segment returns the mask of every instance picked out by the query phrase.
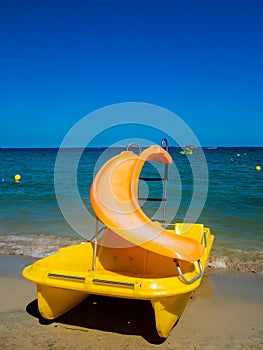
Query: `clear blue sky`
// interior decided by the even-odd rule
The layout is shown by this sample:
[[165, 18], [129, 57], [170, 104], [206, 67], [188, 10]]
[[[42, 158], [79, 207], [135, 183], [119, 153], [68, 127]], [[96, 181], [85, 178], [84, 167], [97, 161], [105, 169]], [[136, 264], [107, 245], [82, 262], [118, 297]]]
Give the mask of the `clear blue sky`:
[[58, 147], [68, 130], [81, 118], [92, 111], [110, 104], [131, 101], [152, 103], [168, 109], [180, 116], [192, 129], [202, 145], [243, 146], [263, 146], [263, 2], [259, 0], [187, 0], [175, 1], [134, 0], [130, 1], [48, 0], [0, 0], [0, 145], [7, 147]]

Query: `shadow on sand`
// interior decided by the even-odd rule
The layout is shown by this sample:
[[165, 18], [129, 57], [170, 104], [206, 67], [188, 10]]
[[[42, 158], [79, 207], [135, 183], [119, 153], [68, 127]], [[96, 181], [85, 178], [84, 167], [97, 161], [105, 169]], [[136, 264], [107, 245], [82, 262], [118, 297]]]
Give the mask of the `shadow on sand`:
[[152, 307], [150, 301], [127, 299], [115, 298], [93, 295], [91, 295], [74, 308], [58, 318], [52, 321], [44, 319], [40, 314], [38, 309], [37, 300], [35, 300], [28, 304], [26, 310], [30, 315], [39, 319], [40, 324], [45, 325], [50, 324], [54, 322], [62, 324], [81, 327], [109, 332], [131, 335], [140, 335], [147, 341], [152, 344], [161, 344], [167, 339], [159, 337], [155, 327], [155, 323], [154, 312]]

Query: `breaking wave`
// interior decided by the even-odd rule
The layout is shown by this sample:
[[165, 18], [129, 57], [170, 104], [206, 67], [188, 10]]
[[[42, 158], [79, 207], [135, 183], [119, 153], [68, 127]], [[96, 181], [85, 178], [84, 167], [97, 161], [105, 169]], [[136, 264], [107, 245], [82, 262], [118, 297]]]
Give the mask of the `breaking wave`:
[[[74, 238], [54, 235], [40, 234], [37, 235], [33, 234], [21, 234], [15, 235], [4, 235], [0, 236], [0, 255], [13, 255], [36, 258], [42, 258], [56, 253], [60, 248], [81, 243], [83, 240]], [[207, 266], [212, 269], [219, 270], [227, 270], [227, 269], [246, 272], [257, 273], [263, 273], [263, 251], [248, 250], [250, 251], [227, 249], [215, 249], [211, 252]]]

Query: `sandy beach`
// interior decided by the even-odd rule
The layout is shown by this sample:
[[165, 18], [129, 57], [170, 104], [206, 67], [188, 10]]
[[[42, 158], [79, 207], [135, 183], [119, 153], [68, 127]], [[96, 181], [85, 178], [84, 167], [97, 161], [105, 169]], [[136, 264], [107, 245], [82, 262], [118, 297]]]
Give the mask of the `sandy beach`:
[[32, 261], [14, 256], [0, 256], [0, 289], [1, 293], [0, 310], [0, 349], [7, 349], [88, 349], [109, 350], [125, 349], [129, 350], [138, 349], [192, 350], [219, 349], [256, 350], [263, 349], [263, 318], [262, 314], [263, 296], [263, 275], [242, 272], [228, 271], [222, 272], [208, 269], [201, 286], [194, 294], [178, 323], [164, 342], [157, 338], [151, 305], [146, 301], [139, 301], [107, 298], [96, 296], [91, 296], [72, 310], [54, 322], [48, 322], [40, 318], [37, 308], [35, 285], [21, 278], [21, 270]]

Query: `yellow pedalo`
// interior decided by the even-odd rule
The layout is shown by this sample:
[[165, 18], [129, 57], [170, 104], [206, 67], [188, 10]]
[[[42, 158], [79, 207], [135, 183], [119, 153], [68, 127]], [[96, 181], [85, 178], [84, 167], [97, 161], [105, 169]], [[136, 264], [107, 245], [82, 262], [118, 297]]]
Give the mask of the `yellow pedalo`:
[[56, 254], [39, 260], [23, 270], [23, 277], [37, 284], [37, 294], [39, 311], [45, 319], [55, 319], [77, 305], [90, 294], [132, 299], [149, 300], [154, 310], [156, 327], [159, 337], [166, 338], [181, 315], [193, 291], [200, 285], [213, 243], [214, 237], [203, 224], [179, 224], [169, 225], [169, 229], [165, 228], [158, 222], [151, 221], [140, 208], [138, 198], [138, 182], [141, 169], [145, 161], [150, 160], [160, 161], [167, 165], [171, 163], [171, 158], [168, 152], [159, 146], [152, 146], [138, 155], [128, 150], [112, 158], [100, 169], [93, 182], [91, 189], [91, 203], [97, 216], [105, 225], [100, 238], [97, 231], [93, 240], [85, 243], [60, 249]]

